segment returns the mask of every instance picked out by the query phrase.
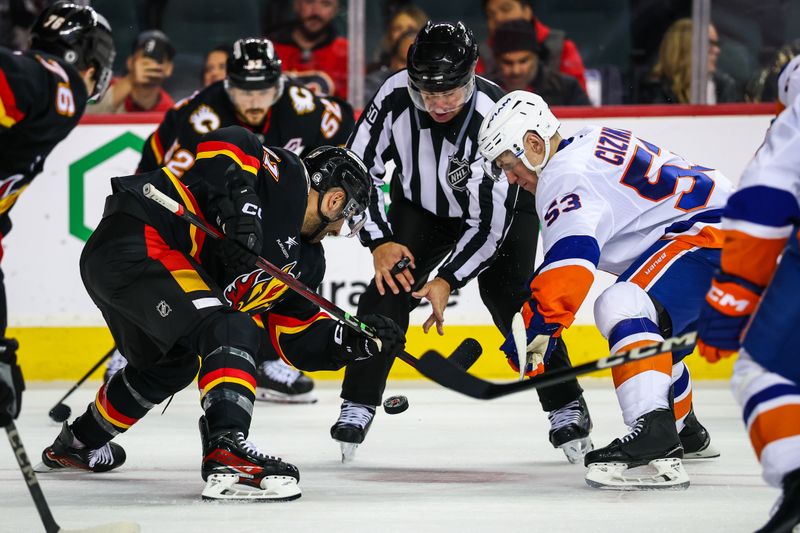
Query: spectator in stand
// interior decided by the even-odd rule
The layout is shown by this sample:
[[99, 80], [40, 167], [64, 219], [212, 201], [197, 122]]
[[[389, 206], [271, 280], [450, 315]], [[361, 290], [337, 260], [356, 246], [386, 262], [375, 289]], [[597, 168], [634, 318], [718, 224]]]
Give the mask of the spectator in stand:
[[203, 87], [206, 87], [217, 81], [225, 79], [227, 75], [227, 62], [230, 55], [231, 46], [227, 45], [218, 45], [206, 54], [203, 67], [202, 76]]
[[339, 11], [339, 0], [294, 0], [294, 8], [296, 19], [293, 23], [278, 30], [269, 36], [282, 63], [285, 72], [300, 83], [306, 86], [318, 95], [334, 95], [343, 99], [347, 99], [347, 86], [348, 40], [338, 35], [332, 23]]
[[503, 22], [518, 19], [522, 19], [529, 22], [535, 29], [536, 39], [546, 52], [548, 65], [552, 71], [559, 71], [578, 80], [582, 89], [586, 91], [585, 72], [584, 65], [575, 43], [571, 40], [567, 39], [564, 31], [550, 28], [536, 18], [530, 0], [482, 0], [489, 36], [488, 42], [481, 45], [481, 55], [476, 72], [491, 78], [496, 76], [496, 65], [491, 54], [493, 37], [496, 27]]
[[795, 56], [800, 55], [800, 39], [795, 39], [779, 48], [770, 62], [764, 67], [760, 69], [747, 84], [745, 91], [745, 99], [754, 102], [778, 102], [778, 78], [784, 68]]
[[[679, 103], [684, 104], [690, 103], [691, 87], [692, 29], [692, 21], [689, 17], [678, 20], [670, 26], [663, 38], [660, 46], [658, 60], [649, 77], [643, 82], [640, 92], [640, 103], [659, 104]], [[718, 34], [714, 25], [709, 25], [708, 71], [707, 104], [741, 101], [742, 97], [733, 79], [725, 73], [717, 69], [717, 61], [720, 51]]]
[[408, 30], [397, 37], [391, 50], [388, 65], [383, 65], [369, 73], [364, 79], [365, 96], [371, 98], [389, 77], [396, 72], [406, 67], [408, 51], [415, 39], [420, 28]]
[[536, 40], [536, 32], [534, 26], [521, 18], [501, 23], [495, 29], [492, 41], [495, 62], [497, 66], [497, 75], [493, 80], [506, 91], [525, 90], [539, 94], [550, 106], [581, 105], [591, 105], [587, 95], [575, 78], [550, 69], [547, 64], [546, 53], [543, 46]]
[[112, 80], [112, 85], [101, 100], [95, 105], [88, 108], [87, 112], [96, 114], [103, 113], [148, 112], [165, 112], [174, 105], [174, 101], [162, 87], [163, 82], [172, 75], [175, 49], [165, 34], [158, 30], [149, 30], [139, 34], [134, 44], [132, 52], [126, 61], [127, 72], [125, 76]]
[[[407, 4], [396, 9], [390, 19], [381, 42], [381, 46], [378, 57], [376, 62], [367, 66], [367, 73], [369, 74], [379, 69], [389, 67], [396, 53], [398, 40], [400, 36], [412, 31], [416, 35], [428, 20], [427, 14], [420, 8], [412, 4]], [[403, 58], [403, 65], [405, 65], [405, 58]]]

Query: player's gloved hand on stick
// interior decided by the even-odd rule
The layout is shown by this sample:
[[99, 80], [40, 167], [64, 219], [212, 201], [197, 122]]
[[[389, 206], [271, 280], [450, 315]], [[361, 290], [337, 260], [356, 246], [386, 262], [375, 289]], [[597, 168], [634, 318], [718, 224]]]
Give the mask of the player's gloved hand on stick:
[[379, 355], [385, 357], [392, 357], [405, 348], [405, 333], [394, 321], [382, 315], [370, 314], [360, 317], [361, 322], [371, 327], [375, 332], [380, 341], [380, 348], [376, 341], [353, 329], [348, 327], [343, 328], [341, 344], [348, 353], [348, 358], [356, 361], [365, 359]]
[[713, 279], [705, 301], [701, 308], [698, 323], [698, 349], [701, 355], [711, 363], [730, 356], [739, 350], [742, 333], [759, 302], [763, 289], [740, 277], [718, 272]]
[[[563, 328], [560, 324], [552, 324], [546, 323], [541, 315], [535, 311], [537, 303], [532, 299], [523, 306], [521, 313], [525, 330], [525, 338], [522, 342], [525, 346], [525, 354], [524, 375], [530, 377], [540, 374], [544, 372], [544, 365], [548, 360], [556, 346], [558, 336]], [[514, 334], [514, 327], [507, 336], [505, 341], [499, 348], [506, 354], [508, 364], [516, 371], [521, 373], [521, 365]]]
[[219, 224], [226, 236], [220, 247], [221, 256], [224, 263], [228, 268], [236, 272], [251, 271], [255, 269], [257, 255], [261, 253], [263, 242], [262, 214], [258, 195], [252, 187], [245, 185], [240, 185], [232, 189], [228, 198], [224, 198], [219, 204]]
[[22, 394], [25, 387], [20, 367], [17, 365], [16, 356], [17, 341], [14, 339], [0, 339], [0, 426], [4, 427], [18, 417], [21, 408]]

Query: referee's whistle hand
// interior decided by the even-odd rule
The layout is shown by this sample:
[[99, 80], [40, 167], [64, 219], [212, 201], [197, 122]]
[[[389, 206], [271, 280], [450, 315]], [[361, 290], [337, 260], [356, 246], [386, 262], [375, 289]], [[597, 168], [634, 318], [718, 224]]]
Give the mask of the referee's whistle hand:
[[[414, 256], [406, 246], [395, 242], [387, 242], [382, 244], [373, 250], [373, 260], [375, 272], [375, 277], [376, 287], [380, 295], [385, 295], [387, 286], [395, 295], [400, 293], [400, 286], [405, 293], [411, 292], [414, 282], [414, 278], [409, 269], [415, 268]], [[392, 276], [391, 269], [404, 257], [408, 257], [411, 261], [409, 267]]]

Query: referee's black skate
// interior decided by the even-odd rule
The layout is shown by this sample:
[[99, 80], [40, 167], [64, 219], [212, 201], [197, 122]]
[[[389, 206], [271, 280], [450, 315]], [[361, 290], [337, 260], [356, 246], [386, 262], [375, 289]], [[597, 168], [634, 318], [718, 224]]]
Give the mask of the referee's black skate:
[[674, 416], [671, 409], [658, 409], [643, 415], [637, 419], [629, 434], [620, 439], [616, 439], [606, 447], [589, 452], [585, 458], [585, 465], [589, 468], [585, 478], [588, 485], [597, 488], [621, 490], [684, 489], [689, 487], [689, 478], [682, 465], [683, 450], [675, 425]]
[[239, 431], [226, 431], [210, 434], [205, 416], [201, 416], [199, 422], [203, 448], [203, 457], [201, 471], [202, 478], [207, 482], [201, 498], [211, 500], [270, 501], [287, 501], [299, 498], [301, 494], [299, 486], [299, 471], [294, 465], [284, 462], [280, 458], [264, 454]]
[[684, 460], [714, 458], [720, 456], [720, 452], [711, 444], [711, 439], [709, 434], [705, 427], [698, 421], [692, 407], [684, 420], [684, 428], [680, 431], [679, 436], [682, 445], [684, 449]]
[[363, 442], [374, 418], [376, 410], [374, 406], [344, 400], [342, 404], [339, 418], [335, 424], [331, 427], [331, 435], [334, 440], [340, 443], [342, 463], [351, 462], [354, 458], [356, 448]]
[[781, 497], [773, 508], [771, 517], [767, 524], [755, 533], [796, 533], [800, 531], [800, 468], [785, 475], [782, 482], [783, 490]]
[[45, 472], [61, 470], [86, 470], [94, 472], [104, 472], [112, 470], [124, 464], [126, 457], [124, 449], [118, 444], [110, 442], [99, 448], [93, 449], [84, 446], [76, 439], [69, 426], [68, 422], [64, 421], [60, 433], [52, 445], [46, 448], [42, 453], [42, 463], [36, 466], [35, 471], [40, 472]]
[[548, 416], [551, 426], [549, 433], [549, 439], [553, 447], [562, 449], [570, 463], [576, 464], [580, 462], [588, 452], [594, 448], [590, 435], [591, 430], [593, 426], [585, 400], [582, 395], [578, 399], [571, 402], [559, 409], [549, 412]]
[[265, 361], [257, 367], [256, 376], [256, 399], [264, 401], [279, 403], [317, 403], [317, 397], [313, 391], [314, 381], [302, 372], [288, 365], [282, 359], [271, 361]]

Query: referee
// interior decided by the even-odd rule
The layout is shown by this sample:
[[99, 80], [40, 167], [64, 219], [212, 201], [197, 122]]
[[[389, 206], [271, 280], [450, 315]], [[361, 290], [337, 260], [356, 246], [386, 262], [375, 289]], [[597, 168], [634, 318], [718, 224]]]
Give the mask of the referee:
[[[484, 174], [476, 140], [483, 117], [504, 94], [499, 87], [474, 73], [478, 50], [472, 34], [463, 24], [427, 22], [408, 52], [408, 68], [387, 79], [366, 108], [347, 144], [363, 160], [377, 186], [384, 182], [388, 161], [395, 165], [390, 184], [391, 203], [387, 215], [382, 194], [374, 195], [360, 239], [372, 251], [375, 277], [359, 300], [358, 315], [377, 313], [391, 318], [407, 331], [410, 311], [424, 298], [431, 302], [432, 312], [422, 327], [426, 334], [433, 325], [442, 336], [445, 309], [451, 292], [477, 277], [483, 301], [503, 336], [509, 332], [512, 318], [528, 297], [526, 289], [533, 275], [538, 229], [533, 196], [514, 185], [494, 181]], [[392, 362], [373, 358], [347, 367], [343, 385], [341, 416], [331, 430], [332, 438], [342, 443], [362, 443], [381, 398]], [[576, 379], [538, 392], [543, 408], [550, 413], [551, 427], [550, 438], [555, 447], [579, 439], [587, 443], [591, 422]], [[550, 369], [571, 365], [562, 340], [559, 348], [546, 366]], [[410, 259], [410, 267], [399, 272], [391, 270], [405, 257]], [[428, 276], [444, 260], [431, 281]]]

